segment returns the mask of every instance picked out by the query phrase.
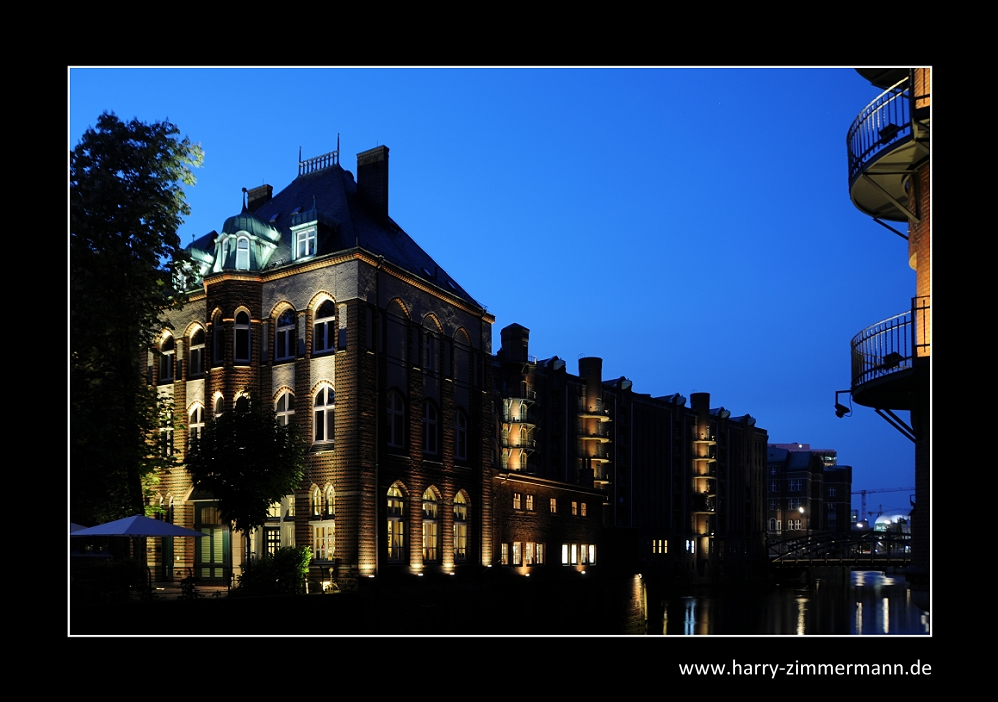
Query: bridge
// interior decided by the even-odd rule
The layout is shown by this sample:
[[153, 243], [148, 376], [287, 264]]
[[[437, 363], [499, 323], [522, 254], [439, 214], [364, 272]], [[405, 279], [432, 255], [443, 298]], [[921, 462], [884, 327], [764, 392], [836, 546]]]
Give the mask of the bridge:
[[770, 562], [773, 567], [834, 566], [875, 570], [891, 567], [902, 567], [911, 564], [911, 534], [896, 532], [865, 531], [844, 533], [825, 533], [778, 539], [770, 539], [767, 543]]

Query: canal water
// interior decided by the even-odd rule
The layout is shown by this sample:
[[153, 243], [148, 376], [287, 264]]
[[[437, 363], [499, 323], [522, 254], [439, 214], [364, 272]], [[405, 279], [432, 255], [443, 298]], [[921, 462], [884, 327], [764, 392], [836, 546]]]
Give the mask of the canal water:
[[663, 613], [660, 625], [649, 624], [649, 634], [677, 635], [930, 635], [930, 614], [915, 605], [909, 585], [902, 576], [872, 571], [855, 571], [846, 579], [816, 577], [808, 584], [787, 584], [762, 586], [726, 587], [694, 595], [669, 597], [663, 604]]

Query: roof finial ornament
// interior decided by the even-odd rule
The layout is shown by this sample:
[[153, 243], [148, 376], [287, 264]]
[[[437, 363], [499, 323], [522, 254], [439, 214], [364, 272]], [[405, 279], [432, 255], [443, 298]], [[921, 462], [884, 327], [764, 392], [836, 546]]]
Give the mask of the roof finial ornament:
[[242, 207], [243, 211], [248, 210], [247, 195], [248, 191], [246, 187], [243, 187], [242, 190], [243, 195], [242, 198]]

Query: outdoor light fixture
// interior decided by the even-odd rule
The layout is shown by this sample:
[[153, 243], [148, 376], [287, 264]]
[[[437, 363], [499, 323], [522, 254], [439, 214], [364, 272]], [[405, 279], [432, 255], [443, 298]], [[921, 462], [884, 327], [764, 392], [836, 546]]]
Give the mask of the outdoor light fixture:
[[849, 394], [851, 397], [851, 390], [843, 390], [841, 391], [836, 391], [835, 396], [835, 413], [838, 418], [841, 418], [845, 416], [851, 416], [852, 412], [851, 405], [847, 407], [839, 403], [839, 396], [842, 394]]

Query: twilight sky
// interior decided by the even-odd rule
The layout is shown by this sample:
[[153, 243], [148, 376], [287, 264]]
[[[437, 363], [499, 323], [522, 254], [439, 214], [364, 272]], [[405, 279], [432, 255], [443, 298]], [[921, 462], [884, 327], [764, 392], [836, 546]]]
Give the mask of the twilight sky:
[[[854, 117], [880, 93], [851, 69], [381, 69], [135, 69], [71, 68], [69, 72], [69, 150], [104, 110], [148, 122], [169, 119], [206, 152], [197, 185], [187, 193], [192, 213], [180, 231], [184, 244], [220, 226], [241, 208], [242, 190], [269, 182], [277, 192], [296, 178], [299, 146], [305, 158], [333, 151], [340, 133], [341, 165], [356, 174], [356, 153], [384, 144], [390, 148], [389, 213], [441, 266], [496, 317], [492, 349], [499, 350], [499, 329], [515, 321], [531, 329], [531, 355], [563, 358], [574, 373], [579, 355], [603, 357], [604, 379], [627, 376], [636, 391], [654, 396], [711, 392], [711, 405], [755, 417], [774, 443], [800, 442], [837, 450], [840, 464], [853, 465], [854, 490], [913, 486], [914, 445], [869, 409], [855, 404], [852, 417], [837, 419], [833, 391], [850, 387], [849, 341], [861, 329], [910, 308], [916, 278], [907, 265], [907, 243], [852, 207], [847, 190], [846, 133]], [[909, 492], [868, 495], [867, 510], [907, 508]]]

